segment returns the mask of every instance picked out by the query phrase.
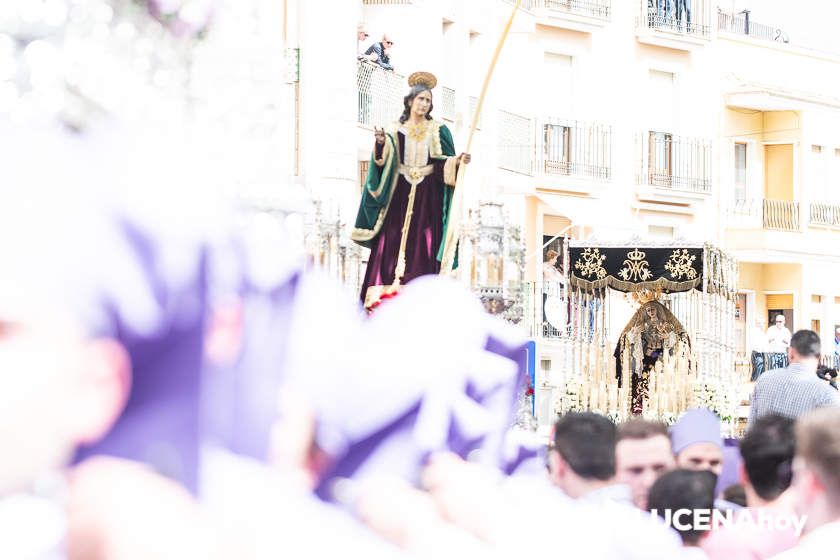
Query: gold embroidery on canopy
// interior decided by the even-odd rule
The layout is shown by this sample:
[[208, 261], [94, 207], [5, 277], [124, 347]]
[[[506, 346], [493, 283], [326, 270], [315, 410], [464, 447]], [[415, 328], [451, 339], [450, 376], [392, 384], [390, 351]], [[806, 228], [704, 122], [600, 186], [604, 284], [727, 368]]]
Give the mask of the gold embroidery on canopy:
[[678, 280], [684, 277], [691, 279], [697, 278], [698, 274], [692, 263], [696, 260], [696, 255], [690, 255], [687, 249], [677, 250], [673, 252], [668, 261], [663, 267], [669, 271], [672, 278]]
[[649, 263], [645, 259], [645, 253], [637, 248], [627, 253], [627, 258], [624, 262], [624, 267], [617, 273], [624, 281], [646, 281], [654, 275], [649, 268]]
[[580, 271], [582, 276], [586, 278], [593, 276], [598, 279], [602, 279], [607, 275], [606, 271], [602, 265], [606, 259], [606, 255], [602, 255], [598, 249], [586, 248], [581, 255], [573, 267]]

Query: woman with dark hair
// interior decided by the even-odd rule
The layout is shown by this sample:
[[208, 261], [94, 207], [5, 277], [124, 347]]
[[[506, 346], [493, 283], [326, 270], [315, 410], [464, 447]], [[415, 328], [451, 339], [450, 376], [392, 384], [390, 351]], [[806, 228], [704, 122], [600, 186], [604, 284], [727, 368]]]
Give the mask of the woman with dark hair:
[[416, 72], [409, 77], [410, 92], [404, 97], [404, 110], [398, 121], [385, 129], [374, 128], [375, 143], [355, 225], [350, 238], [371, 250], [366, 273], [360, 296], [366, 308], [373, 308], [384, 298], [394, 295], [401, 285], [419, 276], [439, 273], [452, 194], [458, 166], [470, 162], [469, 154], [455, 155], [453, 139], [448, 127], [432, 118], [432, 91], [437, 79], [430, 73]]

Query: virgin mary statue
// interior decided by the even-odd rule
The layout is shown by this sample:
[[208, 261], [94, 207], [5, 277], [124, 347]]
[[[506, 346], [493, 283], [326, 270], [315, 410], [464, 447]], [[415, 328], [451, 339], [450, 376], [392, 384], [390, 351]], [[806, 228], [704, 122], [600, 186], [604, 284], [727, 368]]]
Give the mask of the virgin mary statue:
[[384, 298], [396, 293], [400, 286], [421, 275], [439, 273], [452, 196], [458, 165], [469, 163], [469, 154], [455, 155], [454, 142], [447, 126], [431, 118], [433, 90], [437, 79], [428, 72], [416, 72], [408, 78], [410, 89], [404, 100], [404, 111], [399, 120], [384, 129], [375, 129], [375, 144], [355, 224], [350, 238], [371, 250], [360, 298], [367, 309], [374, 307]]
[[[648, 301], [641, 306], [628, 323], [620, 336], [615, 352], [618, 387], [630, 386], [630, 414], [643, 414], [651, 403], [663, 404], [675, 411], [682, 411], [687, 404], [687, 392], [695, 373], [696, 364], [693, 359], [690, 339], [680, 321], [662, 304], [656, 301]], [[661, 395], [653, 394], [651, 384], [656, 377], [656, 390], [667, 394], [667, 400]]]

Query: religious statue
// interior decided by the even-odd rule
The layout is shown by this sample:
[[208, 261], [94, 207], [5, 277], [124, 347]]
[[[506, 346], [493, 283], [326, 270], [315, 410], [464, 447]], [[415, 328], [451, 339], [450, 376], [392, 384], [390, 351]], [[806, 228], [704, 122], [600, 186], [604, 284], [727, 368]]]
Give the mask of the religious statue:
[[360, 296], [366, 309], [371, 309], [382, 300], [398, 292], [400, 286], [419, 276], [439, 273], [453, 192], [458, 166], [470, 162], [469, 153], [456, 156], [452, 136], [446, 125], [432, 118], [432, 90], [438, 81], [431, 73], [417, 71], [407, 79], [411, 90], [404, 98], [404, 110], [398, 121], [385, 129], [373, 129], [376, 140], [355, 224], [350, 238], [371, 250]]
[[[642, 414], [646, 402], [651, 399], [650, 388], [651, 375], [655, 372], [661, 372], [664, 376], [687, 375], [694, 370], [691, 358], [691, 344], [687, 333], [675, 316], [658, 301], [648, 301], [641, 306], [628, 323], [621, 335], [615, 351], [617, 375], [620, 387], [626, 381], [630, 382], [631, 404], [631, 414]], [[660, 381], [659, 388], [664, 385]]]

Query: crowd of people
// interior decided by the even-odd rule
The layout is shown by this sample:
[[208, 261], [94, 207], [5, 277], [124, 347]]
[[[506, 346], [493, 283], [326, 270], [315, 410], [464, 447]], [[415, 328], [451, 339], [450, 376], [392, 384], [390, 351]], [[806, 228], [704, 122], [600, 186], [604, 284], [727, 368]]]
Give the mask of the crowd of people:
[[[308, 264], [277, 221], [243, 217], [204, 186], [213, 162], [190, 160], [188, 142], [162, 138], [104, 117], [80, 131], [47, 120], [0, 121], [5, 180], [0, 195], [0, 359], [0, 557], [18, 559], [255, 559], [284, 557], [443, 558], [504, 558], [551, 554], [572, 558], [772, 558], [813, 558], [830, 550], [840, 534], [840, 412], [837, 393], [815, 377], [820, 349], [810, 330], [791, 335], [790, 368], [764, 374], [757, 385], [749, 431], [737, 447], [722, 441], [719, 419], [708, 409], [690, 409], [671, 426], [635, 417], [618, 424], [595, 412], [570, 412], [557, 419], [549, 445], [511, 424], [524, 389], [528, 343], [518, 329], [485, 312], [480, 302], [458, 283], [436, 276], [418, 276], [368, 316], [357, 296]], [[738, 525], [698, 523], [699, 513], [727, 512], [740, 520]], [[385, 36], [367, 60], [384, 63], [392, 42]], [[440, 175], [470, 158], [451, 153], [439, 163]], [[417, 98], [434, 87], [418, 81]], [[764, 515], [771, 523], [750, 523]]]
[[[766, 558], [787, 549], [788, 558], [810, 557], [840, 532], [840, 413], [834, 391], [815, 377], [820, 343], [809, 330], [791, 336], [791, 371], [767, 372], [758, 384], [751, 425], [738, 450], [722, 441], [719, 419], [709, 410], [690, 409], [671, 427], [635, 417], [618, 425], [593, 412], [568, 413], [559, 419], [547, 450], [510, 427], [524, 372], [524, 341], [516, 329], [486, 314], [478, 301], [458, 285], [437, 277], [418, 278], [368, 318], [355, 296], [307, 265], [278, 229], [243, 230], [223, 206], [168, 192], [163, 170], [136, 167], [153, 158], [151, 151], [120, 151], [119, 135], [106, 137], [115, 157], [103, 166], [98, 154], [82, 148], [102, 130], [80, 134], [50, 129], [44, 136], [22, 133], [5, 150], [22, 166], [38, 149], [50, 151], [52, 165], [15, 173], [16, 183], [0, 195], [0, 253], [10, 265], [0, 278], [0, 361], [3, 405], [0, 438], [7, 456], [0, 466], [0, 549], [4, 558], [271, 558], [288, 553], [315, 558], [348, 553], [370, 557], [506, 557], [555, 549], [559, 537], [565, 555], [598, 558]], [[754, 512], [791, 520], [786, 526], [747, 524], [703, 528], [675, 514], [682, 511]], [[77, 186], [69, 193], [50, 188], [58, 175]], [[319, 328], [329, 315], [331, 331]]]

